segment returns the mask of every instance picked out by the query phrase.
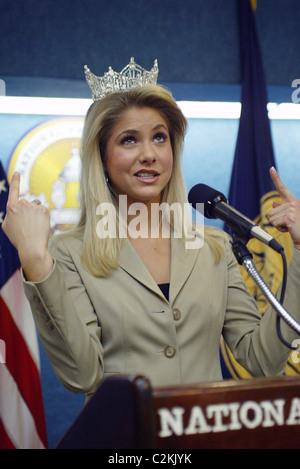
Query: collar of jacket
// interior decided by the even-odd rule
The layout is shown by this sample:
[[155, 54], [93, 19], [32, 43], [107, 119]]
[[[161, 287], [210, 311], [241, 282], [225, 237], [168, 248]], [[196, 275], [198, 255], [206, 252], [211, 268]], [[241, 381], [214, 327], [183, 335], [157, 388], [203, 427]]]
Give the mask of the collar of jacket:
[[[169, 302], [173, 303], [176, 297], [184, 285], [188, 278], [199, 255], [200, 249], [186, 249], [184, 240], [171, 236], [171, 268]], [[150, 289], [158, 295], [165, 299], [163, 294], [134, 248], [128, 239], [124, 239], [119, 258], [119, 266], [130, 275], [145, 286]]]

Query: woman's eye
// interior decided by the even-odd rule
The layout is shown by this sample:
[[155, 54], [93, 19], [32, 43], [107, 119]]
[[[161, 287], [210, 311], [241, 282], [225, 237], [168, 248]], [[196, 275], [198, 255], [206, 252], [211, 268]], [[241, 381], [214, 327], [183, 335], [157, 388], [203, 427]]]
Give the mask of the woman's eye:
[[133, 136], [127, 135], [129, 136], [124, 136], [121, 140], [121, 145], [128, 145], [135, 142], [135, 137]]
[[158, 142], [165, 142], [167, 139], [167, 135], [163, 133], [158, 133], [160, 134], [156, 134], [154, 138], [155, 141]]

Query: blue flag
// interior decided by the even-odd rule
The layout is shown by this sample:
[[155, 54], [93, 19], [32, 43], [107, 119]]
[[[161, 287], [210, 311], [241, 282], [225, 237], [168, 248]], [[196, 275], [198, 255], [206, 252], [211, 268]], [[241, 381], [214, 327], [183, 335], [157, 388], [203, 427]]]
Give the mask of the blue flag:
[[241, 113], [229, 194], [229, 203], [252, 219], [256, 218], [260, 210], [260, 201], [263, 195], [275, 190], [269, 175], [269, 170], [275, 163], [269, 120], [267, 110], [268, 100], [261, 54], [256, 30], [254, 14], [249, 0], [238, 0], [238, 5], [240, 28], [240, 46], [242, 82]]
[[[269, 170], [272, 166], [276, 167], [267, 108], [268, 99], [263, 66], [255, 22], [254, 4], [249, 0], [237, 0], [240, 32], [240, 49], [242, 82], [241, 113], [228, 200], [231, 205], [254, 221], [275, 238], [284, 246], [287, 261], [289, 261], [292, 254], [292, 247], [289, 235], [285, 233], [279, 233], [269, 222], [267, 215], [274, 201], [280, 202], [280, 198], [269, 175]], [[261, 275], [272, 291], [276, 292], [282, 279], [282, 261], [280, 256], [258, 240], [251, 240], [247, 245], [248, 249], [252, 252], [254, 261]], [[224, 378], [249, 378], [250, 376], [233, 358], [226, 344], [222, 340], [221, 345], [221, 359]], [[255, 299], [262, 315], [269, 305], [266, 299], [245, 270], [241, 267], [241, 272], [248, 289]]]

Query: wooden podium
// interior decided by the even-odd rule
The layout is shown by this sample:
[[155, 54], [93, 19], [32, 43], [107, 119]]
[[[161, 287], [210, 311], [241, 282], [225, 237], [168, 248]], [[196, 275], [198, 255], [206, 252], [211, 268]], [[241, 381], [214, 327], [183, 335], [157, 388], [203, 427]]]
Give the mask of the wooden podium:
[[165, 450], [192, 449], [244, 449], [248, 448], [273, 449], [293, 449], [300, 448], [300, 377], [263, 378], [240, 381], [233, 380], [221, 382], [174, 387], [152, 388], [149, 381], [141, 376], [108, 377], [101, 385], [57, 446], [57, 449], [157, 449]]

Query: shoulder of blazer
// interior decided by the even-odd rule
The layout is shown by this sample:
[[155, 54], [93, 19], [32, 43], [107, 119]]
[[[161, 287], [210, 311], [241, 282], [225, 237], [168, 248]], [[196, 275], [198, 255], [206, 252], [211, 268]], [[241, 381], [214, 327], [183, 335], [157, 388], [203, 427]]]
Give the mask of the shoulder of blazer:
[[74, 234], [72, 232], [68, 233], [62, 233], [54, 235], [50, 238], [48, 248], [53, 257], [62, 256], [66, 255], [69, 256], [75, 253], [80, 256], [81, 256], [83, 244], [83, 236], [81, 235]]

